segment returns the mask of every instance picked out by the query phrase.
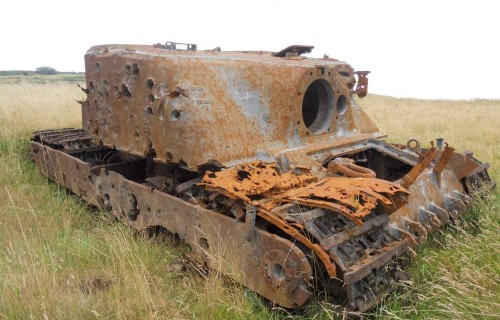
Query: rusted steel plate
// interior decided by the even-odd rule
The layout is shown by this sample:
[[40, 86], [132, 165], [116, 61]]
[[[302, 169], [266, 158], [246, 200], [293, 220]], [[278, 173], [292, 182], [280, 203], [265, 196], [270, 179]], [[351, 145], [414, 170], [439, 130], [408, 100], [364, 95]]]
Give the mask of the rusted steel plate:
[[252, 202], [251, 196], [263, 196], [277, 194], [292, 189], [300, 187], [317, 180], [316, 177], [308, 173], [296, 175], [291, 172], [282, 173], [277, 164], [273, 163], [264, 163], [260, 161], [242, 164], [214, 173], [207, 173], [200, 184], [214, 191], [218, 191], [233, 199], [241, 199], [247, 202]]
[[[388, 213], [394, 212], [397, 208], [396, 204], [392, 199], [400, 198], [402, 199], [408, 195], [408, 191], [399, 185], [388, 181], [374, 178], [357, 178], [335, 177], [329, 177], [310, 184], [304, 187], [291, 190], [278, 198], [291, 202], [295, 201], [301, 204], [328, 209], [345, 216], [353, 220], [358, 224], [362, 224], [360, 219], [366, 216], [376, 207], [378, 202], [388, 208]], [[400, 206], [404, 203], [397, 203]]]
[[330, 177], [319, 180], [309, 173], [297, 175], [290, 171], [282, 174], [277, 165], [273, 163], [254, 162], [240, 165], [217, 172], [207, 172], [200, 184], [210, 190], [220, 192], [233, 199], [240, 199], [246, 202], [257, 204], [259, 201], [252, 201], [251, 197], [259, 196], [272, 200], [261, 205], [269, 210], [283, 202], [291, 202], [307, 206], [324, 208], [345, 216], [358, 224], [362, 224], [361, 218], [365, 217], [376, 207], [377, 203], [384, 205], [391, 213], [404, 203], [398, 202], [397, 204], [391, 199], [402, 199], [408, 196], [408, 191], [396, 183], [374, 178], [360, 178]]
[[[293, 308], [305, 304], [311, 297], [309, 283], [312, 277], [312, 269], [303, 252], [290, 241], [273, 235], [265, 231], [234, 220], [219, 213], [204, 209], [181, 200], [173, 196], [132, 181], [124, 177], [120, 172], [140, 171], [141, 166], [134, 167], [137, 163], [117, 163], [109, 165], [92, 167], [87, 163], [65, 153], [32, 141], [32, 157], [45, 175], [49, 178], [66, 187], [90, 203], [96, 205], [103, 205], [105, 199], [108, 206], [119, 215], [127, 217], [130, 225], [139, 230], [154, 226], [162, 226], [188, 243], [192, 248], [192, 257], [208, 267], [219, 271], [254, 290], [274, 302], [285, 307]], [[252, 228], [252, 237], [248, 234]]]
[[[328, 59], [311, 59], [276, 57], [266, 53], [167, 50], [150, 46], [120, 45], [93, 46], [85, 56], [88, 97], [82, 106], [83, 116], [83, 127], [98, 143], [140, 156], [154, 152], [156, 160], [166, 162], [185, 163], [186, 167], [196, 169], [200, 165], [214, 161], [226, 164], [256, 160], [263, 154], [277, 154], [284, 150], [324, 142], [351, 135], [376, 134], [379, 130], [351, 98], [350, 91], [355, 84], [354, 71], [347, 63]], [[316, 80], [331, 87], [330, 103], [333, 108], [324, 127], [312, 134], [306, 127], [302, 112], [304, 96], [308, 88]], [[186, 144], [197, 148], [185, 148]]]

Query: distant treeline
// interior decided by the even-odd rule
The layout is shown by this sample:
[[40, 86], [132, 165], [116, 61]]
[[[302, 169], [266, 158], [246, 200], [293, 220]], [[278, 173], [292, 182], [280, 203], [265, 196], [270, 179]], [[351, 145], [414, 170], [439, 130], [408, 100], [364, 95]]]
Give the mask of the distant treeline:
[[[16, 70], [8, 70], [4, 71], [0, 71], [0, 76], [29, 76], [34, 75], [45, 74], [36, 71]], [[53, 74], [84, 74], [84, 72], [63, 72], [55, 71], [55, 73], [50, 73]]]

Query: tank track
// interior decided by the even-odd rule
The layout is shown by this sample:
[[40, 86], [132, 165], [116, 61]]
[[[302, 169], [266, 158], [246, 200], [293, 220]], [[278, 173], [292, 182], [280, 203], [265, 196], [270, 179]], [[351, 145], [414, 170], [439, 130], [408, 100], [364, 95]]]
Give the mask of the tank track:
[[380, 301], [383, 295], [394, 290], [397, 286], [398, 281], [405, 280], [409, 277], [404, 268], [405, 254], [413, 243], [408, 239], [401, 239], [398, 233], [388, 227], [389, 217], [386, 213], [372, 213], [364, 219], [363, 225], [359, 226], [348, 219], [324, 209], [317, 208], [306, 212], [291, 212], [286, 216], [286, 220], [304, 225], [306, 233], [325, 250], [338, 267], [338, 279], [324, 279], [323, 287], [329, 295], [336, 296], [340, 305], [346, 305], [353, 311], [363, 312]]
[[[315, 289], [324, 290], [337, 304], [346, 306], [353, 312], [363, 312], [379, 302], [384, 295], [394, 290], [400, 282], [409, 279], [405, 266], [409, 249], [416, 245], [420, 235], [392, 228], [389, 224], [390, 218], [387, 213], [377, 210], [364, 217], [362, 225], [357, 225], [351, 220], [325, 209], [305, 207], [290, 203], [279, 215], [292, 225], [300, 225], [301, 233], [324, 250], [337, 267], [337, 278], [330, 278], [321, 268], [320, 263], [314, 263], [314, 258], [311, 252], [298, 244], [300, 248], [317, 268], [315, 273], [316, 283], [311, 285]], [[32, 141], [77, 157], [92, 166], [106, 165], [114, 163], [113, 150], [93, 144], [89, 135], [80, 129], [63, 129], [36, 132]], [[244, 220], [243, 211], [235, 211], [234, 201], [203, 189], [196, 186], [200, 177], [195, 177], [174, 187], [176, 197], [192, 203], [190, 200], [201, 200], [210, 210], [240, 221]], [[472, 199], [464, 194], [454, 194], [444, 209], [430, 203], [428, 208], [420, 208], [421, 222], [425, 234], [436, 231], [440, 227], [449, 222], [450, 218], [459, 218], [472, 204]], [[463, 180], [470, 193], [486, 183], [491, 189], [495, 185], [491, 180], [484, 165]], [[145, 178], [144, 184], [153, 189], [168, 193], [160, 188], [153, 178]], [[276, 229], [274, 235], [285, 238], [285, 234]], [[56, 175], [49, 172], [48, 176], [57, 181]], [[104, 199], [98, 203], [106, 203]]]
[[49, 146], [54, 149], [59, 150], [87, 149], [93, 147], [92, 143], [91, 138], [84, 130], [80, 129], [66, 128], [55, 130], [48, 130], [38, 131], [34, 132], [33, 141], [41, 143]]

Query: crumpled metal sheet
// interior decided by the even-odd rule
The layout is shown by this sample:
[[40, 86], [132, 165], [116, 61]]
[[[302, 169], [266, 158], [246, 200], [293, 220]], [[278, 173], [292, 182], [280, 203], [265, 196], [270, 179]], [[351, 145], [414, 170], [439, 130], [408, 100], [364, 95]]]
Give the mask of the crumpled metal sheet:
[[217, 172], [211, 172], [206, 174], [203, 178], [201, 184], [210, 190], [219, 192], [232, 199], [241, 199], [247, 202], [251, 202], [253, 196], [265, 195], [269, 196], [278, 194], [291, 189], [301, 187], [317, 180], [316, 177], [308, 173], [300, 175], [295, 175], [291, 172], [281, 173], [280, 169], [276, 163], [264, 163], [260, 161], [256, 161], [243, 164]]
[[363, 224], [360, 219], [366, 216], [380, 203], [386, 208], [389, 214], [395, 211], [400, 205], [400, 200], [409, 193], [406, 189], [394, 183], [384, 180], [373, 178], [357, 178], [335, 177], [328, 177], [303, 187], [290, 190], [279, 197], [288, 202], [294, 202], [313, 207], [318, 207], [330, 210], [343, 215], [359, 224]]
[[210, 172], [205, 175], [200, 185], [204, 186], [209, 190], [219, 192], [233, 199], [238, 199], [261, 206], [266, 210], [270, 210], [284, 202], [288, 202], [331, 210], [352, 220], [358, 224], [362, 224], [361, 219], [369, 214], [379, 203], [383, 205], [389, 213], [393, 212], [404, 202], [409, 192], [398, 184], [375, 178], [361, 178], [329, 177], [318, 180], [318, 178], [309, 173], [297, 175], [291, 172], [281, 173], [276, 163], [251, 162], [223, 170], [219, 172]]

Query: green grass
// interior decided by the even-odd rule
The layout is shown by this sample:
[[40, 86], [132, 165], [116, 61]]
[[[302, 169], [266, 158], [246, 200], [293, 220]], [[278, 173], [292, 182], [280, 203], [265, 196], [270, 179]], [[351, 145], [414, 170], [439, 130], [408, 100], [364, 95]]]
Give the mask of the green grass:
[[[48, 80], [21, 81], [0, 84], [0, 192], [0, 318], [13, 319], [41, 318], [56, 319], [84, 319], [95, 318], [128, 319], [142, 318], [149, 319], [302, 319], [309, 318], [318, 319], [341, 318], [327, 302], [315, 301], [301, 316], [269, 305], [252, 292], [214, 272], [207, 276], [199, 275], [195, 269], [185, 265], [186, 246], [138, 234], [121, 223], [117, 223], [106, 213], [87, 206], [77, 197], [42, 177], [28, 158], [30, 132], [36, 129], [79, 125], [78, 107], [74, 101], [82, 98], [79, 89], [72, 83]], [[367, 316], [376, 319], [498, 319], [500, 311], [500, 251], [499, 226], [500, 196], [497, 190], [486, 200], [476, 203], [466, 218], [433, 235], [429, 241], [418, 248], [410, 269], [414, 279], [405, 284], [406, 288], [389, 295], [377, 309], [371, 311]], [[500, 160], [497, 123], [500, 115], [500, 101], [463, 101], [459, 102], [406, 100], [374, 96], [361, 101], [366, 110], [379, 124], [384, 132], [391, 133], [399, 142], [413, 135], [426, 141], [441, 135], [459, 149], [473, 149], [478, 157], [491, 163], [493, 176], [498, 180]], [[32, 97], [25, 97], [28, 91]]]
[[[192, 269], [172, 271], [172, 265], [182, 264], [186, 246], [175, 246], [138, 234], [122, 224], [113, 222], [107, 214], [88, 207], [78, 198], [40, 176], [26, 155], [28, 151], [28, 140], [24, 138], [9, 139], [3, 136], [0, 145], [2, 165], [1, 169], [0, 244], [0, 316], [11, 319], [42, 318], [91, 318], [98, 316], [126, 319], [135, 318], [180, 318], [203, 317], [247, 318], [252, 307], [231, 304], [233, 294], [242, 303], [251, 305], [251, 297], [247, 302], [243, 297], [245, 292], [239, 285], [226, 285], [218, 274], [207, 278], [201, 277]], [[267, 309], [262, 305], [257, 313], [268, 315]]]

